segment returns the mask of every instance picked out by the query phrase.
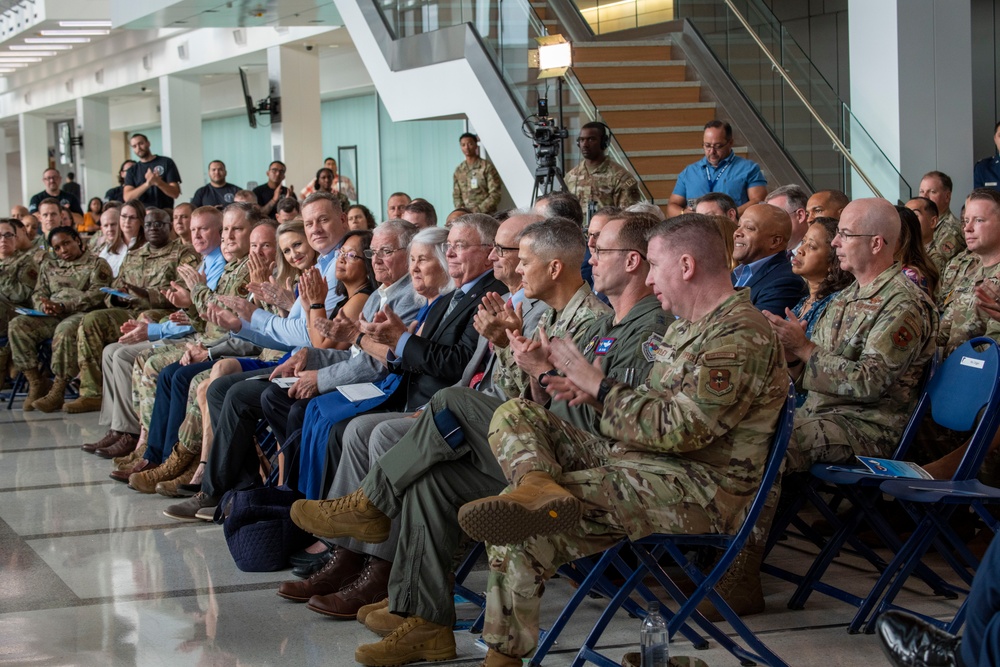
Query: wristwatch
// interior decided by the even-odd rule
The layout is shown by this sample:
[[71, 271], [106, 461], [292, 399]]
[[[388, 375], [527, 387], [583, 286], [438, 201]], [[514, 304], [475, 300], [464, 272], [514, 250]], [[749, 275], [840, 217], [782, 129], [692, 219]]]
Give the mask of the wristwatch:
[[616, 385], [614, 381], [609, 378], [603, 378], [600, 383], [598, 392], [596, 398], [599, 403], [604, 403], [607, 396]]
[[540, 374], [537, 378], [538, 383], [543, 387], [545, 386], [543, 379], [547, 377], [558, 376], [558, 371], [554, 368]]
[[359, 348], [361, 347], [361, 341], [365, 334], [363, 332], [359, 333], [354, 343], [355, 346]]

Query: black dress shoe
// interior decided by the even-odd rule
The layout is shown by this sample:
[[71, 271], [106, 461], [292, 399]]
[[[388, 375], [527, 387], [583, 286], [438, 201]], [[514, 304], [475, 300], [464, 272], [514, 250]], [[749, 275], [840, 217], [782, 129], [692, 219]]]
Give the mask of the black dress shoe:
[[958, 658], [960, 639], [910, 614], [893, 610], [885, 613], [877, 620], [876, 632], [881, 640], [883, 651], [892, 664], [898, 667], [957, 667], [961, 664]]
[[292, 574], [300, 578], [307, 578], [321, 569], [331, 559], [331, 552], [328, 550], [317, 554], [305, 554], [308, 558], [304, 557], [303, 552], [294, 555], [290, 559], [291, 564], [293, 565]]

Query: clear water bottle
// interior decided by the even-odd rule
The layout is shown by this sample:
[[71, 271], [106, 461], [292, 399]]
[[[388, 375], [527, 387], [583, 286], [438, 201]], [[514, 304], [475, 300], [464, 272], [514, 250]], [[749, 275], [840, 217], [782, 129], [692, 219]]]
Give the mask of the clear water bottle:
[[642, 623], [640, 635], [641, 661], [642, 667], [669, 667], [669, 656], [667, 623], [659, 611], [660, 604], [656, 601], [649, 603], [647, 616]]

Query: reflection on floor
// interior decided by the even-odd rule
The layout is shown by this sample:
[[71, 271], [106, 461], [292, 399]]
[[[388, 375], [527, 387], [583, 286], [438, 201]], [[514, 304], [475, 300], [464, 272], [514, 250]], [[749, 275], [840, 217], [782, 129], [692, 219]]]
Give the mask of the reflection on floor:
[[[359, 623], [335, 621], [277, 597], [274, 590], [290, 573], [241, 573], [233, 564], [218, 525], [177, 523], [162, 515], [167, 499], [139, 494], [107, 478], [111, 463], [80, 451], [78, 446], [103, 434], [95, 415], [42, 415], [2, 410], [0, 414], [0, 665], [171, 665], [352, 665], [355, 646], [375, 640]], [[769, 613], [749, 619], [751, 626], [792, 666], [885, 664], [873, 636], [845, 634], [851, 609], [816, 594], [804, 612], [785, 609], [791, 587], [773, 578], [764, 578]], [[601, 600], [587, 600], [544, 665], [567, 666], [602, 606]], [[638, 643], [639, 621], [621, 615], [603, 636], [610, 655], [619, 656]], [[907, 589], [902, 599], [930, 614], [951, 617], [958, 603], [925, 596], [917, 589]], [[670, 646], [674, 655], [696, 655], [712, 665], [738, 665], [736, 660], [716, 646], [699, 652], [680, 639]], [[441, 664], [478, 665], [484, 653], [470, 633], [459, 632], [457, 660]], [[547, 587], [542, 618], [552, 619], [569, 593], [566, 581], [556, 580]], [[779, 546], [770, 561], [802, 572], [811, 558], [793, 546]], [[873, 579], [867, 570], [837, 566], [843, 582], [863, 590]], [[470, 588], [483, 590], [486, 573], [480, 569], [469, 578]], [[474, 615], [471, 607], [459, 607], [459, 617]]]

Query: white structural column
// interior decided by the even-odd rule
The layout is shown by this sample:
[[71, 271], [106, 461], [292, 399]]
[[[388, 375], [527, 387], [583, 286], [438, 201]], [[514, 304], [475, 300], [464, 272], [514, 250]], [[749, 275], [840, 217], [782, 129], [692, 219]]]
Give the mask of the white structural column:
[[[0, 175], [0, 216], [7, 215], [15, 200], [19, 198], [18, 194], [10, 190], [9, 177], [13, 175], [5, 173]], [[6, 169], [8, 165], [7, 158], [11, 142], [7, 139], [6, 133], [0, 128], [0, 167]]]
[[18, 114], [21, 164], [21, 201], [26, 206], [32, 195], [43, 190], [42, 174], [49, 165], [48, 155], [49, 141], [46, 118], [31, 114]]
[[[78, 160], [79, 174], [78, 180], [87, 200], [92, 197], [102, 197], [107, 190], [117, 184], [116, 165], [112, 165], [109, 108], [108, 98], [78, 98], [76, 102], [76, 112], [77, 134], [83, 138], [84, 145], [80, 153], [82, 159]], [[82, 201], [81, 205], [86, 209], [87, 201]]]
[[[319, 59], [316, 51], [307, 52], [299, 48], [283, 46], [276, 46], [267, 49], [268, 75], [271, 96], [280, 95], [282, 108], [282, 122], [271, 123], [271, 160], [282, 160], [287, 165], [286, 182], [299, 190], [315, 177], [315, 172], [323, 163], [322, 145], [319, 68]], [[267, 123], [266, 117], [257, 117]]]
[[[970, 0], [849, 0], [850, 86], [853, 113], [886, 155], [898, 167], [916, 195], [921, 175], [935, 169], [948, 173], [954, 180], [954, 212], [972, 186], [972, 166], [974, 162], [972, 123], [972, 33]], [[884, 195], [894, 199], [898, 190], [894, 175], [887, 170], [871, 144], [852, 131], [851, 148], [863, 165], [873, 165], [871, 175]], [[862, 196], [863, 190], [855, 179], [854, 197]]]
[[197, 189], [207, 182], [207, 164], [203, 157], [201, 110], [201, 87], [199, 81], [193, 81], [177, 76], [162, 76], [159, 80], [163, 147], [162, 154], [172, 158], [177, 165], [182, 179], [181, 189], [182, 193], [177, 202], [187, 202]]

